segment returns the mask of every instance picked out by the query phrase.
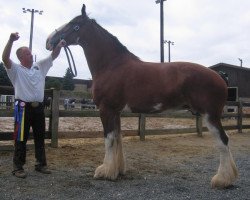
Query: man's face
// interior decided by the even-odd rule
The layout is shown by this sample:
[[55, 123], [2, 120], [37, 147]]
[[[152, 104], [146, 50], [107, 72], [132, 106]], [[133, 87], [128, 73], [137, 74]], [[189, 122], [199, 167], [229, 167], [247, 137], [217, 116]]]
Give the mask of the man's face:
[[22, 49], [22, 51], [20, 59], [22, 65], [28, 68], [30, 68], [32, 66], [33, 62], [33, 56], [30, 50], [28, 50], [30, 49], [26, 47]]

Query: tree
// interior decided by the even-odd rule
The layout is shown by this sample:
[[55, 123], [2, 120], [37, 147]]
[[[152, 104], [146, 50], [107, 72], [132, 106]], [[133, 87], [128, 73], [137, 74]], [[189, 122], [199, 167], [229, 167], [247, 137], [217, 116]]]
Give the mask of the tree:
[[59, 79], [54, 77], [46, 77], [45, 86], [46, 89], [54, 88], [58, 90], [62, 89], [61, 88], [61, 84], [62, 85]]
[[0, 66], [0, 85], [3, 86], [12, 86], [11, 82], [8, 76], [3, 63], [1, 61]]
[[67, 68], [63, 81], [62, 89], [65, 90], [74, 90], [75, 86], [74, 84], [73, 75], [70, 69], [71, 68]]

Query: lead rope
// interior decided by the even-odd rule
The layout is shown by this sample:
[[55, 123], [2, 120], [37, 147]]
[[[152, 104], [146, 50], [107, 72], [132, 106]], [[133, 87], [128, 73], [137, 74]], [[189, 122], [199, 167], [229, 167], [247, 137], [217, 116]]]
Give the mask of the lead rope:
[[[77, 76], [77, 72], [73, 56], [71, 52], [71, 51], [68, 46], [65, 46], [64, 48], [67, 58], [69, 65], [69, 67], [74, 78], [75, 77]], [[71, 62], [72, 60], [72, 62], [74, 70], [72, 68]], [[68, 51], [70, 53], [70, 57], [69, 56]], [[71, 57], [71, 61], [70, 61], [70, 59]]]

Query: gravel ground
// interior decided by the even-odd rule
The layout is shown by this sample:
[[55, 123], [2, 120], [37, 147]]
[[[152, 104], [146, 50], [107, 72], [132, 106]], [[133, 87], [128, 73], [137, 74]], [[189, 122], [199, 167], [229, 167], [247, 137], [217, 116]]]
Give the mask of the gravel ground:
[[230, 135], [232, 143], [231, 147], [239, 172], [240, 176], [233, 186], [223, 190], [210, 189], [210, 181], [217, 169], [219, 162], [219, 156], [213, 145], [213, 140], [209, 134], [205, 134], [202, 138], [192, 135], [156, 136], [146, 137], [146, 141], [142, 142], [136, 137], [129, 137], [124, 138], [124, 147], [127, 163], [127, 172], [125, 176], [119, 177], [117, 181], [97, 180], [93, 179], [94, 170], [101, 162], [103, 158], [104, 148], [103, 139], [92, 139], [60, 140], [58, 149], [47, 147], [47, 154], [49, 166], [52, 171], [52, 175], [44, 175], [34, 171], [34, 153], [33, 149], [28, 150], [27, 161], [25, 168], [29, 176], [25, 179], [18, 179], [11, 175], [12, 155], [10, 151], [0, 152], [0, 199], [4, 200], [15, 199], [27, 200], [30, 199], [95, 199], [127, 199], [134, 200], [157, 199], [161, 200], [164, 199], [206, 199], [245, 200], [250, 199], [250, 161], [249, 157], [250, 149], [249, 145], [250, 137], [249, 132], [242, 134], [235, 134]]
[[180, 166], [173, 171], [166, 171], [165, 175], [149, 174], [139, 174], [135, 175], [130, 173], [114, 182], [102, 180], [94, 180], [92, 177], [92, 169], [80, 169], [69, 171], [67, 169], [58, 171], [54, 170], [52, 175], [47, 176], [41, 175], [35, 172], [30, 172], [28, 178], [24, 179], [18, 179], [8, 174], [2, 175], [0, 183], [0, 197], [2, 200], [17, 199], [128, 199], [132, 200], [159, 199], [205, 199], [209, 200], [214, 199], [236, 200], [250, 199], [250, 183], [249, 179], [250, 175], [250, 171], [249, 154], [238, 156], [237, 164], [241, 172], [241, 177], [234, 186], [225, 190], [213, 190], [209, 187], [211, 175], [213, 174], [215, 166], [210, 164], [215, 162], [210, 158], [196, 159], [192, 159], [188, 162]]

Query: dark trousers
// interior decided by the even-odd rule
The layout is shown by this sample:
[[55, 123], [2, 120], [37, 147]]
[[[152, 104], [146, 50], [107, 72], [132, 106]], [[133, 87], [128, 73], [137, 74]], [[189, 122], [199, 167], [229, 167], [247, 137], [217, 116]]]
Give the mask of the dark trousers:
[[[45, 120], [44, 107], [42, 103], [41, 103], [36, 107], [32, 107], [30, 103], [25, 103], [24, 127], [24, 136], [23, 141], [18, 141], [20, 140], [15, 139], [15, 146], [13, 161], [14, 166], [14, 170], [24, 169], [23, 168], [24, 163], [25, 165], [26, 159], [26, 144], [29, 137], [30, 127], [32, 127], [34, 139], [35, 149], [36, 167], [40, 167], [45, 166], [47, 165], [46, 161], [45, 150], [45, 144], [44, 140], [45, 136]], [[21, 101], [19, 101], [18, 104], [18, 108], [20, 108], [20, 105]], [[16, 121], [15, 124], [16, 126]]]

